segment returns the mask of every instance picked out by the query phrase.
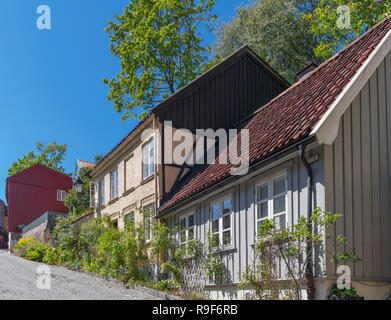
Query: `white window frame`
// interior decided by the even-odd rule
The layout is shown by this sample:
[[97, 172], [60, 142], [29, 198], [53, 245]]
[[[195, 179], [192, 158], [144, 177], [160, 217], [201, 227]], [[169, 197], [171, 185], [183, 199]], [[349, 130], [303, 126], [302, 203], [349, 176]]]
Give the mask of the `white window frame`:
[[[219, 248], [225, 249], [233, 246], [234, 242], [234, 228], [233, 224], [234, 222], [233, 215], [234, 217], [233, 202], [233, 194], [228, 194], [210, 202], [209, 208], [210, 212], [209, 221], [209, 228], [212, 238], [216, 234], [218, 234], [219, 241], [218, 246], [213, 248], [215, 250]], [[228, 200], [230, 201], [230, 214], [223, 214], [223, 203]], [[223, 234], [229, 230], [230, 232], [230, 243], [226, 244], [223, 243]], [[213, 219], [213, 208], [217, 203], [219, 206], [219, 215], [217, 219]], [[223, 228], [224, 224], [224, 219], [226, 216], [230, 216], [230, 228]], [[213, 222], [218, 220], [218, 225], [219, 227], [218, 232], [213, 232]]]
[[156, 210], [155, 203], [151, 203], [146, 205], [143, 207], [143, 214], [145, 215], [145, 208], [152, 206], [153, 206], [154, 210], [153, 214], [146, 217], [144, 216], [144, 225], [147, 223], [149, 223], [149, 230], [146, 230], [145, 234], [145, 238], [146, 242], [150, 242], [152, 238], [152, 231], [151, 224], [153, 220], [156, 213]]
[[[118, 196], [118, 166], [117, 168], [112, 171], [111, 170], [110, 177], [110, 199], [111, 201], [117, 198]], [[114, 187], [113, 184], [113, 174], [115, 173], [116, 178], [114, 182]]]
[[[178, 221], [179, 225], [178, 240], [179, 246], [181, 247], [185, 245], [191, 240], [192, 240], [197, 239], [196, 228], [196, 213], [193, 211], [185, 213], [179, 216]], [[193, 225], [189, 227], [189, 219], [192, 215], [193, 217]], [[193, 232], [193, 238], [191, 239], [189, 237], [189, 232], [192, 228]], [[185, 220], [185, 229], [183, 230], [182, 227], [182, 221]], [[182, 239], [182, 231], [184, 231], [185, 231], [185, 239]]]
[[[143, 181], [147, 179], [152, 176], [155, 172], [155, 153], [154, 138], [152, 138], [142, 146], [142, 175]], [[145, 150], [148, 150], [147, 151], [146, 155], [144, 149]], [[145, 160], [145, 155], [148, 158], [146, 159]], [[145, 168], [147, 169], [145, 175]]]
[[130, 211], [124, 214], [124, 219], [129, 219], [129, 217], [133, 217], [132, 218], [133, 223], [135, 223], [135, 213], [132, 209], [132, 211]]
[[105, 179], [103, 178], [98, 184], [98, 207], [100, 207], [104, 206], [105, 202]]
[[[285, 215], [285, 227], [289, 227], [288, 214], [289, 210], [288, 201], [289, 196], [288, 183], [288, 177], [287, 172], [288, 171], [284, 170], [277, 173], [268, 176], [264, 178], [255, 184], [254, 196], [255, 210], [255, 221], [256, 233], [258, 235], [259, 223], [267, 219], [272, 220], [279, 216]], [[274, 215], [274, 199], [281, 197], [281, 196], [285, 196], [285, 211]], [[274, 195], [273, 182], [281, 178], [285, 178], [285, 191], [281, 193]], [[258, 218], [258, 206], [263, 203], [268, 203], [268, 213], [266, 217], [262, 218]], [[258, 188], [267, 184], [268, 190], [268, 194], [266, 199], [260, 200], [257, 199]]]
[[62, 202], [64, 202], [66, 197], [66, 191], [62, 190], [57, 190], [57, 201]]

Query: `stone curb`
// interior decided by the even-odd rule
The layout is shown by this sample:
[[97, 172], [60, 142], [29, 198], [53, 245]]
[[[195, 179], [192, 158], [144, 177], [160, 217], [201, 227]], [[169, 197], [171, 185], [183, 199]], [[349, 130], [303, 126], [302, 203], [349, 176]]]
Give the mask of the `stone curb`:
[[131, 289], [138, 290], [147, 294], [166, 300], [183, 300], [185, 299], [172, 295], [150, 288], [139, 286], [132, 286], [117, 279], [110, 276], [106, 277], [104, 277], [100, 276], [88, 271], [84, 270], [76, 270], [76, 272], [84, 273], [90, 275], [90, 276], [98, 278], [123, 286], [127, 289]]

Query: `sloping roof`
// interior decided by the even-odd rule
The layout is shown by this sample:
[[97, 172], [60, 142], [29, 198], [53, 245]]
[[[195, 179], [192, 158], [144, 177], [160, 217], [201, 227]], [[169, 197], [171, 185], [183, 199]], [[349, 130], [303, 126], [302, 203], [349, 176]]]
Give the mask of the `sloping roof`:
[[134, 132], [143, 124], [148, 120], [150, 119], [152, 114], [151, 113], [146, 116], [146, 117], [139, 121], [133, 129], [116, 145], [95, 165], [93, 170], [90, 173], [90, 175], [94, 175], [92, 174], [104, 163], [106, 159], [118, 149]]
[[83, 167], [91, 168], [95, 167], [96, 164], [91, 162], [80, 160], [78, 160]]
[[[285, 91], [255, 112], [252, 118], [244, 128], [249, 130], [249, 157], [250, 165], [256, 163], [278, 151], [283, 149], [296, 142], [309, 137], [311, 132], [322, 117], [352, 79], [357, 72], [391, 28], [391, 16], [389, 16], [347, 47], [322, 64]], [[221, 181], [230, 176], [231, 165], [215, 164], [211, 165], [193, 168], [180, 186], [165, 200], [160, 208], [161, 213], [178, 204], [208, 187]]]
[[170, 96], [156, 104], [150, 111], [147, 116], [140, 121], [128, 134], [105, 155], [102, 160], [98, 162], [91, 173], [92, 176], [109, 156], [115, 152], [144, 122], [151, 118], [152, 114], [156, 114], [157, 111], [162, 109], [166, 107], [169, 103], [178, 97], [185, 94], [190, 91], [194, 89], [204, 78], [226, 67], [231, 61], [244, 54], [249, 54], [255, 58], [258, 62], [261, 65], [278, 81], [285, 87], [287, 87], [291, 84], [286, 80], [275, 70], [270, 66], [252, 50], [247, 46], [243, 46], [235, 51], [230, 55], [214, 66], [206, 71]]

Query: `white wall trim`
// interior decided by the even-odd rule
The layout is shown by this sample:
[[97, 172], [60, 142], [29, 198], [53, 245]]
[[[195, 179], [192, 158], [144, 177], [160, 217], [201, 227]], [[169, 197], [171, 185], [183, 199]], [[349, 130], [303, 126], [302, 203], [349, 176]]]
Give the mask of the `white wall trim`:
[[391, 28], [381, 41], [355, 75], [316, 125], [311, 134], [315, 134], [319, 143], [324, 144], [331, 145], [337, 137], [341, 117], [370, 78], [387, 55], [391, 50]]

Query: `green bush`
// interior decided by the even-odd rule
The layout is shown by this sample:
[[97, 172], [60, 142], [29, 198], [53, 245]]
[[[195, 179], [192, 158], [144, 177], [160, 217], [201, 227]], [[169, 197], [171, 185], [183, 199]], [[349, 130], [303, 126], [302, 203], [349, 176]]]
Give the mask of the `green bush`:
[[28, 260], [39, 262], [43, 262], [43, 260], [49, 247], [49, 246], [35, 240], [31, 237], [27, 238], [21, 238], [12, 248], [12, 252], [15, 254]]
[[339, 289], [336, 285], [334, 287], [333, 285], [331, 292], [332, 296], [345, 297], [343, 298], [352, 297], [359, 297], [359, 296], [355, 288], [352, 287], [348, 288], [343, 288]]
[[43, 262], [43, 260], [46, 255], [47, 250], [48, 246], [42, 243], [37, 241], [33, 241], [27, 248], [26, 252], [25, 259], [38, 262]]

